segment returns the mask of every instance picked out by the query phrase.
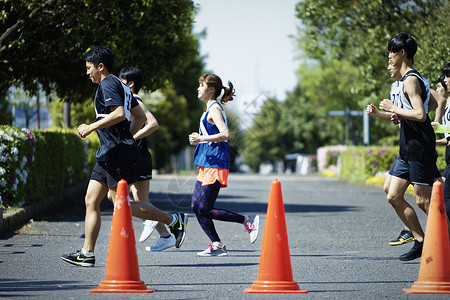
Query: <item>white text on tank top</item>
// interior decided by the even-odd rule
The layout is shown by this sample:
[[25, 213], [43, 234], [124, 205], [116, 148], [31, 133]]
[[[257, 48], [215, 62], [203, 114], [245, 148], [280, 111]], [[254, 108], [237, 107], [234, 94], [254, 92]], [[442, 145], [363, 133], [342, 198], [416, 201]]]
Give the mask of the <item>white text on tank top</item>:
[[[450, 127], [450, 107], [448, 106], [446, 106], [445, 109], [442, 119], [442, 125], [448, 127]], [[450, 135], [449, 133], [444, 133], [445, 138], [448, 138]]]
[[[398, 107], [402, 108], [401, 104], [400, 99], [401, 90], [402, 86], [399, 81], [397, 81], [392, 83], [390, 93], [390, 99], [396, 107]], [[400, 127], [400, 124], [397, 125]]]

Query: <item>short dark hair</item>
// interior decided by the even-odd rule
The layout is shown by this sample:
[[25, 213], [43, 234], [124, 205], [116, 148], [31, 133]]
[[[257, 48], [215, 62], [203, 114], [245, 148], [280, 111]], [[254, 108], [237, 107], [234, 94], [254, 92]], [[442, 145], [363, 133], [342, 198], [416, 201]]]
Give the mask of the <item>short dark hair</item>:
[[143, 75], [140, 69], [139, 69], [135, 67], [129, 67], [125, 68], [120, 71], [119, 78], [124, 79], [128, 81], [133, 81], [134, 83], [134, 93], [138, 93], [142, 87], [143, 83]]
[[446, 75], [444, 76], [450, 77], [450, 63], [448, 63], [443, 67], [442, 71], [443, 75]]
[[397, 52], [401, 50], [405, 50], [407, 54], [407, 58], [413, 60], [415, 55], [417, 51], [417, 44], [413, 37], [407, 33], [401, 32], [392, 37], [388, 44], [388, 51], [391, 52]]
[[111, 74], [113, 69], [114, 63], [114, 56], [110, 48], [109, 48], [105, 46], [97, 46], [87, 52], [84, 56], [85, 61], [93, 63], [96, 68], [100, 63], [104, 64], [104, 65]]
[[437, 83], [441, 83], [441, 84], [446, 91], [447, 89], [447, 87], [445, 81], [445, 75], [440, 75], [438, 79]]

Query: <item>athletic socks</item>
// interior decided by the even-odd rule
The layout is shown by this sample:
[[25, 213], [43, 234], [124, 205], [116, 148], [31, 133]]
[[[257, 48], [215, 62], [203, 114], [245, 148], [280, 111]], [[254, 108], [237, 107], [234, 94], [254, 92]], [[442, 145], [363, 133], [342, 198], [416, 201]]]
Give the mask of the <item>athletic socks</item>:
[[177, 214], [172, 214], [172, 219], [173, 217], [171, 224], [170, 222], [169, 226], [173, 226], [173, 225], [177, 220], [178, 219]]
[[83, 249], [82, 248], [81, 252], [83, 255], [87, 257], [94, 256], [94, 253], [93, 252], [89, 252]]

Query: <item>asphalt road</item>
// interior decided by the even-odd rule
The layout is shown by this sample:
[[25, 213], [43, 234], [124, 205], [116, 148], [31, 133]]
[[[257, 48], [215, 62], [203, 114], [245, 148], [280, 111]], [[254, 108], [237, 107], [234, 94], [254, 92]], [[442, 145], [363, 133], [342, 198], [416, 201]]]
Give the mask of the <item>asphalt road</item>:
[[[0, 298], [23, 299], [213, 299], [377, 299], [385, 298], [400, 299], [448, 299], [448, 295], [407, 295], [402, 289], [411, 287], [412, 283], [418, 279], [420, 259], [409, 262], [401, 262], [397, 257], [410, 249], [412, 244], [393, 247], [388, 245], [389, 240], [397, 236], [403, 226], [380, 188], [354, 185], [333, 179], [316, 176], [263, 176], [230, 174], [229, 187], [221, 190], [216, 206], [244, 214], [261, 214], [260, 234], [255, 244], [250, 244], [248, 235], [240, 224], [216, 222], [217, 231], [230, 252], [228, 257], [197, 257], [196, 252], [204, 250], [209, 243], [190, 208], [190, 200], [196, 176], [156, 175], [151, 184], [150, 198], [155, 205], [169, 212], [181, 210], [188, 213], [190, 218], [186, 240], [180, 249], [172, 249], [157, 253], [145, 251], [145, 247], [155, 243], [157, 236], [156, 232], [145, 242], [136, 244], [139, 265], [140, 279], [156, 291], [149, 294], [91, 294], [90, 290], [97, 287], [104, 278], [112, 217], [112, 205], [104, 200], [102, 206], [102, 226], [96, 249], [96, 266], [92, 268], [82, 268], [65, 263], [60, 259], [61, 255], [80, 249], [83, 244], [84, 224], [84, 207], [83, 200], [57, 211], [51, 211], [44, 217], [35, 220], [14, 233], [10, 233], [0, 238]], [[258, 277], [262, 241], [271, 184], [276, 177], [281, 182], [293, 278], [300, 288], [307, 290], [307, 294], [245, 294], [244, 289], [249, 288]], [[132, 219], [137, 241], [141, 232], [141, 219]], [[417, 213], [424, 228], [427, 218], [422, 212]]]

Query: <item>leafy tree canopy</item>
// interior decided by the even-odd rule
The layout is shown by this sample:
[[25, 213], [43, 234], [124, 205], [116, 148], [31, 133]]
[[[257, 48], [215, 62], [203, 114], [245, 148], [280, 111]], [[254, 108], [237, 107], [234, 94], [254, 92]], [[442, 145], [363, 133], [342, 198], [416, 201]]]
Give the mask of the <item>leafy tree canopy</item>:
[[376, 93], [385, 88], [385, 82], [390, 81], [386, 70], [387, 60], [387, 44], [391, 37], [400, 32], [407, 32], [414, 35], [419, 45], [419, 49], [415, 60], [417, 69], [425, 76], [433, 81], [437, 78], [443, 65], [447, 62], [450, 52], [448, 37], [450, 26], [447, 13], [450, 9], [450, 2], [446, 0], [427, 1], [422, 0], [306, 0], [298, 3], [296, 7], [297, 16], [304, 25], [301, 29], [304, 34], [299, 38], [302, 49], [308, 57], [323, 61], [329, 61], [333, 59], [346, 59], [359, 68], [361, 81], [358, 86], [354, 86], [355, 90], [367, 96], [374, 92]]
[[[299, 69], [300, 85], [304, 93], [302, 97], [306, 97], [310, 100], [316, 99], [325, 109], [341, 109], [347, 105], [352, 109], [364, 109], [368, 103], [378, 104], [382, 99], [387, 98], [392, 81], [387, 70], [387, 43], [397, 32], [408, 32], [414, 36], [419, 46], [415, 59], [415, 67], [432, 82], [436, 82], [442, 68], [448, 61], [450, 53], [448, 34], [450, 27], [446, 13], [450, 8], [450, 2], [443, 0], [430, 1], [420, 0], [357, 0], [305, 0], [298, 3], [296, 7], [297, 16], [301, 23], [299, 27], [298, 42], [299, 48], [308, 63], [315, 68], [306, 68], [303, 64]], [[398, 127], [375, 118], [371, 118], [371, 141], [377, 141], [387, 135], [398, 135]], [[354, 117], [352, 126], [354, 130], [361, 132], [361, 122]], [[329, 81], [315, 80], [315, 76], [325, 76], [331, 76]], [[316, 94], [325, 96], [326, 98], [320, 96], [310, 97]], [[342, 132], [335, 132], [338, 136], [342, 136]], [[333, 72], [341, 76], [332, 76]]]
[[[415, 67], [433, 83], [441, 72], [442, 67], [448, 62], [450, 51], [448, 40], [450, 29], [447, 13], [450, 9], [450, 1], [444, 0], [427, 1], [419, 0], [302, 0], [296, 6], [296, 12], [299, 22], [297, 37], [300, 61], [298, 72], [299, 83], [283, 103], [268, 101], [256, 118], [252, 128], [245, 134], [247, 143], [243, 152], [245, 161], [255, 169], [260, 163], [281, 160], [285, 154], [297, 152], [314, 153], [318, 147], [331, 144], [343, 143], [345, 135], [345, 117], [331, 117], [326, 114], [330, 110], [343, 110], [347, 107], [353, 110], [363, 110], [368, 103], [378, 104], [382, 99], [389, 97], [389, 89], [392, 81], [387, 70], [387, 44], [391, 37], [400, 32], [408, 32], [414, 36], [419, 46], [415, 59]], [[374, 118], [371, 122], [371, 140], [376, 141], [388, 135], [398, 135], [398, 127]], [[355, 143], [362, 143], [362, 117], [349, 118], [349, 137]]]
[[76, 1], [54, 0], [41, 1], [37, 0], [5, 0], [0, 5], [0, 94], [8, 89], [11, 84], [22, 84], [27, 91], [35, 92], [37, 80], [48, 94], [54, 89], [59, 97], [78, 103], [91, 96], [95, 86], [89, 86], [82, 57], [87, 50], [97, 45], [105, 45], [111, 48], [116, 57], [114, 73], [126, 66], [135, 66], [140, 68], [145, 75], [144, 87], [148, 90], [154, 90], [163, 86], [167, 79], [172, 79], [172, 75], [182, 70], [197, 54], [197, 38], [191, 34], [192, 25], [195, 9], [192, 0], [131, 0], [127, 1], [85, 0]]

